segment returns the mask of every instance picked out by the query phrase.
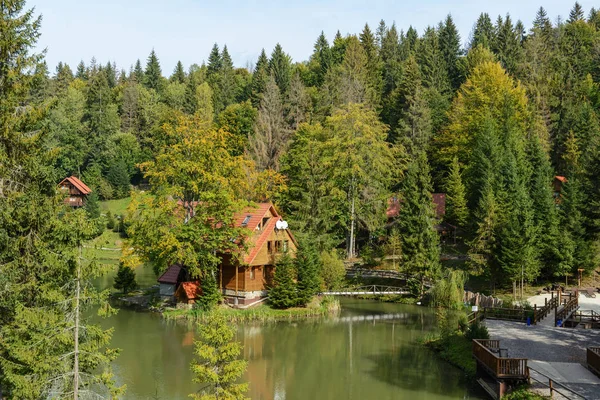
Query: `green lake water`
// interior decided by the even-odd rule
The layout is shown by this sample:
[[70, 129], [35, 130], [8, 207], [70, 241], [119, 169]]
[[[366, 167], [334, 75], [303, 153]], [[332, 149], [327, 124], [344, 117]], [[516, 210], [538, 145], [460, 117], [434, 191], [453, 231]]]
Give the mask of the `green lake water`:
[[[244, 378], [250, 385], [249, 396], [253, 399], [303, 400], [336, 399], [475, 399], [486, 398], [471, 382], [466, 382], [459, 370], [438, 359], [433, 353], [415, 343], [417, 338], [435, 329], [435, 313], [429, 308], [342, 298], [340, 317], [312, 319], [307, 321], [260, 324], [255, 323], [238, 326], [237, 338], [243, 345], [243, 358], [250, 362]], [[193, 384], [189, 365], [193, 358], [194, 325], [183, 322], [166, 321], [158, 314], [122, 309], [117, 315], [102, 321], [102, 325], [115, 327], [112, 346], [123, 349], [114, 366], [117, 383], [128, 385], [125, 399], [186, 399], [188, 395], [198, 389], [198, 384]], [[138, 270], [139, 278], [151, 279]]]

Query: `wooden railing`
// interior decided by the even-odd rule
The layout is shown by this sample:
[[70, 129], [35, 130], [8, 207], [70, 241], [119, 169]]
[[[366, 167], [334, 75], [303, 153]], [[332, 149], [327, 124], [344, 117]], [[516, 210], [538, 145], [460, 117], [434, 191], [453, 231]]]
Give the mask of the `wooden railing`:
[[536, 306], [534, 306], [534, 311], [533, 324], [536, 324], [549, 315], [554, 308], [558, 307], [558, 296], [553, 296], [550, 301], [546, 301], [545, 305], [539, 308]]
[[590, 369], [595, 373], [600, 376], [600, 347], [590, 347], [588, 348], [587, 349], [587, 364]]
[[[528, 367], [529, 385], [531, 385], [531, 381], [533, 380], [539, 383], [545, 387], [549, 389], [551, 399], [554, 398], [554, 393], [559, 394], [562, 398], [569, 399], [582, 399], [586, 400], [587, 398], [583, 395], [560, 383], [555, 381], [548, 376], [534, 369], [535, 368]], [[539, 374], [539, 377], [534, 376]], [[532, 370], [534, 374], [531, 373]]]
[[489, 319], [493, 319], [515, 321], [526, 322], [528, 316], [533, 311], [522, 308], [487, 308], [487, 307], [483, 309], [484, 318]]
[[493, 352], [496, 350], [500, 352], [499, 341], [495, 340], [473, 340], [473, 355], [480, 364], [496, 379], [528, 379], [528, 374], [527, 359], [523, 358], [516, 358], [500, 357]]
[[579, 307], [578, 302], [578, 292], [574, 292], [574, 296], [569, 296], [569, 300], [566, 300], [562, 308], [556, 313], [555, 318], [555, 326], [557, 326], [559, 320], [564, 322], [569, 315], [575, 310]]

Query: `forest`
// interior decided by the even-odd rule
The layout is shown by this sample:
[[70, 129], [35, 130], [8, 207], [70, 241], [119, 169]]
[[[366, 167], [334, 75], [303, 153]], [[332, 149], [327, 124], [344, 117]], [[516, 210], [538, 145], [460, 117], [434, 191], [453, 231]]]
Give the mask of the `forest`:
[[[333, 258], [372, 260], [399, 254], [398, 269], [431, 280], [444, 273], [432, 193], [446, 193], [445, 223], [455, 227], [466, 258], [465, 271], [488, 282], [490, 288], [511, 287], [516, 282], [555, 281], [594, 271], [600, 263], [600, 10], [585, 10], [576, 2], [566, 18], [552, 21], [541, 7], [530, 28], [508, 15], [496, 17], [483, 13], [474, 23], [470, 38], [461, 38], [451, 15], [421, 32], [384, 21], [351, 34], [318, 35], [308, 61], [292, 60], [281, 45], [264, 50], [251, 68], [234, 67], [226, 44], [215, 44], [205, 61], [163, 72], [156, 51], [129, 67], [94, 59], [71, 66], [61, 62], [51, 73], [42, 54], [34, 51], [43, 20], [21, 0], [11, 0], [0, 3], [0, 383], [26, 398], [37, 398], [41, 389], [59, 394], [78, 389], [72, 382], [72, 362], [82, 365], [81, 379], [88, 385], [102, 385], [117, 395], [110, 373], [96, 374], [119, 353], [106, 349], [112, 332], [93, 325], [79, 327], [79, 305], [101, 304], [100, 311], [109, 316], [108, 295], [80, 283], [104, 272], [102, 264], [83, 263], [78, 249], [105, 227], [96, 202], [133, 196], [124, 220], [129, 246], [122, 263], [130, 267], [151, 261], [158, 274], [174, 261], [189, 265], [192, 273], [217, 288], [213, 272], [219, 261], [217, 253], [231, 250], [240, 231], [231, 224], [236, 213], [250, 202], [274, 201], [304, 246]], [[71, 174], [79, 177], [94, 191], [85, 210], [66, 211], [55, 185]], [[72, 352], [72, 329], [85, 329], [84, 353]], [[391, 224], [385, 213], [393, 197], [401, 204], [396, 220]], [[554, 188], [555, 175], [564, 178], [559, 193]], [[54, 365], [65, 366], [58, 377]]]

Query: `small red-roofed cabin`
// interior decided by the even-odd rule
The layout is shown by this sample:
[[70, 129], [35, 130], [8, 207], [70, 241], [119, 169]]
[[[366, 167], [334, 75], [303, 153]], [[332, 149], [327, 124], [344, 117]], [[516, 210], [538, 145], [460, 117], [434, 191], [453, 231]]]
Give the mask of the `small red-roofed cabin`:
[[187, 282], [182, 282], [179, 286], [175, 293], [175, 297], [178, 302], [188, 304], [194, 304], [197, 298], [202, 295], [202, 290], [199, 281], [191, 281]]
[[75, 176], [72, 176], [67, 178], [60, 182], [58, 186], [63, 193], [68, 194], [64, 201], [65, 203], [72, 207], [81, 207], [85, 205], [85, 201], [88, 195], [92, 192], [91, 189]]
[[568, 181], [566, 177], [562, 176], [555, 176], [553, 180], [553, 194], [555, 201], [556, 204], [560, 204], [561, 200], [561, 194], [563, 185]]
[[251, 304], [267, 296], [267, 289], [272, 282], [274, 267], [278, 257], [287, 253], [294, 258], [297, 248], [297, 242], [290, 230], [277, 224], [282, 218], [271, 203], [262, 203], [254, 207], [248, 208], [237, 215], [235, 223], [237, 227], [246, 228], [251, 231], [246, 241], [247, 250], [236, 258], [229, 254], [222, 255], [222, 262], [219, 268], [219, 279], [223, 294], [227, 302], [241, 304]]

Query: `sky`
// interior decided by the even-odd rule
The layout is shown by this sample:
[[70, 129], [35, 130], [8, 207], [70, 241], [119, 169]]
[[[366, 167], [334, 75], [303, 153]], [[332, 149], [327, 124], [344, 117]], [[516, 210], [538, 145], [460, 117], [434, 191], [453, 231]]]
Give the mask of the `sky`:
[[[562, 0], [514, 0], [492, 1], [462, 0], [414, 0], [410, 2], [403, 0], [307, 0], [303, 1], [247, 0], [243, 1], [223, 0], [29, 0], [27, 6], [34, 6], [37, 14], [42, 14], [43, 19], [38, 49], [46, 49], [46, 60], [52, 73], [59, 61], [66, 62], [74, 69], [82, 59], [87, 65], [93, 56], [102, 64], [110, 61], [127, 70], [139, 58], [144, 65], [150, 51], [154, 49], [158, 55], [164, 76], [170, 75], [179, 59], [186, 66], [206, 60], [214, 43], [221, 47], [226, 44], [236, 66], [245, 67], [254, 64], [263, 47], [269, 55], [278, 41], [294, 61], [306, 61], [312, 52], [314, 43], [322, 30], [330, 42], [338, 29], [342, 34], [359, 33], [367, 22], [374, 32], [382, 18], [390, 26], [394, 21], [398, 29], [406, 31], [411, 24], [421, 35], [428, 25], [437, 25], [447, 14], [451, 14], [459, 30], [463, 44], [467, 43], [474, 23], [481, 12], [488, 12], [494, 21], [498, 15], [510, 14], [513, 21], [520, 19], [528, 30], [541, 4], [554, 22], [559, 15], [566, 19], [574, 2]], [[591, 0], [579, 0], [587, 14], [595, 2]]]

